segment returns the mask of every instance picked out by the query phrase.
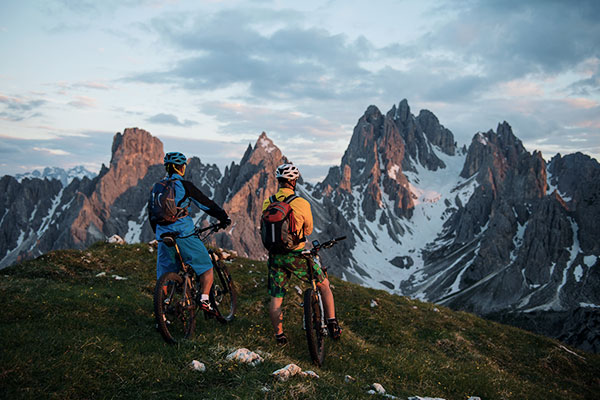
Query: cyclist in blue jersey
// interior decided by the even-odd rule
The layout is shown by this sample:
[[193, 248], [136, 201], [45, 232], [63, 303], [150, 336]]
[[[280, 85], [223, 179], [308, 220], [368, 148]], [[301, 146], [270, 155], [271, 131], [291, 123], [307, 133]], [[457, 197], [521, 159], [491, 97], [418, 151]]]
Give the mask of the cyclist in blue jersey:
[[[191, 217], [185, 212], [183, 216], [174, 222], [166, 224], [152, 224], [152, 228], [159, 243], [157, 262], [157, 279], [167, 272], [177, 272], [178, 268], [175, 259], [175, 250], [162, 242], [161, 235], [172, 232], [178, 233], [177, 243], [184, 262], [192, 267], [199, 279], [201, 296], [199, 304], [201, 309], [211, 312], [212, 308], [209, 301], [209, 291], [213, 282], [212, 262], [207, 250], [201, 240], [194, 233], [194, 223]], [[168, 152], [164, 158], [164, 163], [167, 174], [166, 179], [175, 179], [175, 201], [178, 207], [185, 209], [193, 203], [209, 215], [219, 220], [223, 229], [232, 223], [225, 211], [205, 195], [191, 182], [183, 179], [186, 170], [187, 162], [186, 156], [178, 152]]]

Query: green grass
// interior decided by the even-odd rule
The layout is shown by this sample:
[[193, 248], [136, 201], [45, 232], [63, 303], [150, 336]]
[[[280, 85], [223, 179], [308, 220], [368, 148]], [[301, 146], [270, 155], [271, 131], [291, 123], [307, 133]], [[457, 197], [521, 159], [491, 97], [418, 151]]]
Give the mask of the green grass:
[[[292, 289], [284, 301], [286, 331], [291, 343], [283, 348], [275, 345], [267, 314], [266, 263], [239, 258], [229, 265], [239, 292], [237, 318], [226, 326], [199, 318], [195, 338], [174, 346], [165, 344], [154, 328], [152, 301], [156, 257], [146, 244], [120, 246], [100, 243], [84, 251], [57, 251], [0, 272], [0, 345], [0, 398], [106, 398], [283, 399], [319, 398], [343, 399], [372, 398], [367, 393], [372, 383], [379, 382], [391, 394], [403, 399], [413, 395], [460, 399], [477, 396], [483, 399], [594, 399], [600, 394], [600, 356], [569, 348], [556, 341], [517, 329], [481, 319], [473, 315], [359, 286], [332, 278], [338, 315], [345, 332], [340, 342], [327, 342], [326, 364], [319, 369], [311, 365], [301, 324], [300, 296]], [[321, 376], [319, 380], [297, 377], [282, 383], [274, 380], [270, 373], [290, 363], [295, 363], [305, 370], [313, 369]], [[228, 353], [241, 347], [266, 353], [265, 362], [255, 367], [224, 361]], [[195, 359], [207, 364], [206, 373], [193, 372], [188, 365]], [[344, 375], [351, 375], [356, 381], [345, 383]], [[378, 307], [369, 307], [372, 299], [377, 301]], [[114, 274], [128, 279], [115, 280]]]

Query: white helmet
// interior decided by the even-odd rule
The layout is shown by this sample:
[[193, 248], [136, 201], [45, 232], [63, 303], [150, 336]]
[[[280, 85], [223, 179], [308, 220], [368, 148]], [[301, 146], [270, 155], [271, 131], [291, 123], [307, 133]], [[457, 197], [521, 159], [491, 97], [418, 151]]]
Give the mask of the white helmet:
[[298, 169], [295, 165], [291, 164], [282, 164], [277, 168], [276, 173], [276, 178], [283, 178], [289, 180], [295, 180], [299, 178], [300, 174]]

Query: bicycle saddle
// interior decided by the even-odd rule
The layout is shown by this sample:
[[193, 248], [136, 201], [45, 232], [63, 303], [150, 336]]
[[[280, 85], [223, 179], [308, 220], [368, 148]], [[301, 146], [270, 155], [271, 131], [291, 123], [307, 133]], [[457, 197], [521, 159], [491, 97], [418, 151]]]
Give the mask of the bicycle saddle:
[[175, 246], [176, 238], [179, 234], [180, 233], [174, 232], [166, 232], [162, 234], [161, 234], [160, 238], [162, 239], [163, 243], [169, 247], [171, 247]]

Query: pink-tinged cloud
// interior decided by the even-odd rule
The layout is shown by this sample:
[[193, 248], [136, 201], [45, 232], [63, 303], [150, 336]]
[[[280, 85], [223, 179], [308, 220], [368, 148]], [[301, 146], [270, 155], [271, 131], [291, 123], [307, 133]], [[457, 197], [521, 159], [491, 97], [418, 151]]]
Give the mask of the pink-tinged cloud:
[[582, 109], [589, 109], [593, 108], [598, 107], [599, 103], [593, 100], [585, 98], [568, 98], [563, 101], [575, 108]]
[[74, 100], [68, 103], [70, 105], [77, 108], [92, 108], [96, 107], [96, 99], [86, 96], [76, 96]]
[[577, 127], [582, 128], [589, 128], [600, 129], [600, 120], [587, 120], [585, 121], [580, 121], [574, 125]]
[[74, 84], [73, 86], [77, 87], [81, 87], [93, 89], [106, 90], [110, 89], [112, 88], [108, 85], [100, 82], [88, 81], [86, 82], [82, 82]]
[[69, 155], [72, 154], [63, 150], [57, 149], [44, 148], [36, 147], [31, 148], [35, 151], [44, 152], [53, 155], [63, 156], [65, 155]]
[[544, 96], [544, 92], [543, 88], [536, 83], [524, 80], [515, 80], [507, 82], [501, 84], [500, 87], [501, 94], [511, 97], [533, 97]]

